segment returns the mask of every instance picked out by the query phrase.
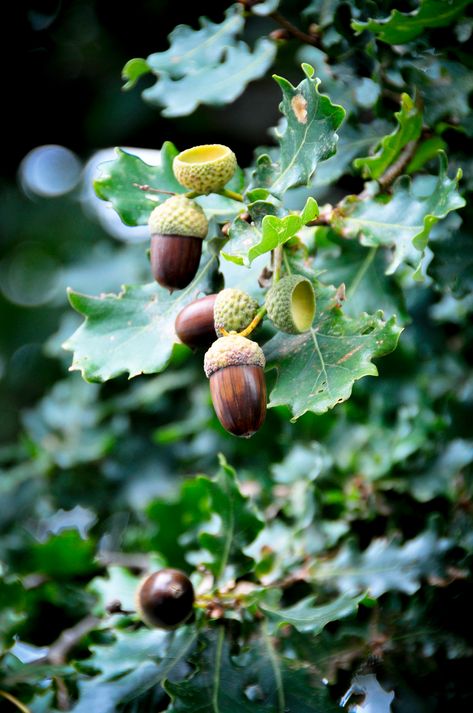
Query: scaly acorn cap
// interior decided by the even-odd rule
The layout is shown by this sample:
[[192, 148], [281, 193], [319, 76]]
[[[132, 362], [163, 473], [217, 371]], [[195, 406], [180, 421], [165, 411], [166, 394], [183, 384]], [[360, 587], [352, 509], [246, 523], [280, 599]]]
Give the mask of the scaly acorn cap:
[[201, 238], [205, 238], [208, 230], [208, 221], [202, 208], [193, 200], [188, 198], [183, 195], [175, 195], [165, 201], [154, 209], [151, 214], [148, 222], [151, 235], [177, 235]]
[[251, 322], [255, 316], [259, 308], [258, 302], [244, 291], [234, 288], [226, 288], [218, 293], [214, 307], [214, 321], [216, 334], [222, 337], [222, 330], [239, 332], [244, 330]]
[[269, 318], [278, 329], [284, 332], [295, 334], [304, 332], [310, 329], [315, 313], [315, 296], [313, 287], [310, 281], [303, 276], [294, 274], [283, 278], [271, 287], [266, 295], [265, 304]]
[[221, 190], [234, 174], [237, 166], [236, 156], [229, 147], [219, 144], [195, 146], [180, 153], [174, 158], [173, 165], [174, 174], [179, 183], [190, 190], [205, 194]]
[[245, 337], [237, 335], [231, 335], [217, 339], [206, 353], [204, 359], [204, 370], [207, 377], [210, 378], [212, 374], [221, 369], [228, 366], [249, 365], [259, 366], [264, 368], [266, 363], [263, 351], [257, 343]]

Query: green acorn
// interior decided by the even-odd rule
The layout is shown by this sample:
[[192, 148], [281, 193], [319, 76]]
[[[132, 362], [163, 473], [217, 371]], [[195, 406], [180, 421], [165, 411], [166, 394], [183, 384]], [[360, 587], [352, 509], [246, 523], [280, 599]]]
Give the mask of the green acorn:
[[257, 343], [239, 335], [231, 335], [217, 339], [204, 356], [204, 370], [210, 381], [210, 388], [212, 400], [216, 413], [223, 427], [234, 435], [248, 438], [256, 432], [264, 422], [266, 413], [266, 385], [264, 375], [265, 358], [262, 350]]
[[310, 329], [315, 313], [315, 296], [313, 287], [310, 281], [301, 275], [291, 275], [283, 278], [271, 287], [266, 295], [265, 304], [269, 318], [278, 329], [284, 332], [295, 334], [304, 332]]
[[221, 144], [199, 145], [186, 150], [177, 155], [173, 162], [173, 168], [174, 174], [179, 183], [190, 190], [203, 194], [220, 191], [231, 178], [235, 172], [237, 165], [236, 157], [231, 149]]
[[241, 332], [249, 325], [255, 316], [259, 308], [258, 302], [249, 295], [241, 290], [234, 288], [226, 288], [219, 293], [215, 302], [214, 309], [214, 318], [215, 330], [218, 336], [223, 336], [223, 330], [230, 332]]
[[202, 208], [194, 201], [182, 195], [177, 195], [168, 199], [154, 209], [149, 217], [149, 226], [151, 234], [151, 266], [154, 277], [159, 284], [171, 290], [180, 289], [187, 286], [196, 274], [202, 253], [202, 242], [208, 232], [208, 221]]

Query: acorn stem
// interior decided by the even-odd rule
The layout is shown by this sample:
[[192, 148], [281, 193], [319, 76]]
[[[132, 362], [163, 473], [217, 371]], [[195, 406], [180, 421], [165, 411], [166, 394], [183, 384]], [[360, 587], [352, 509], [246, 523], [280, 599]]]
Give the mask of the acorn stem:
[[267, 310], [265, 306], [262, 306], [248, 326], [244, 330], [240, 332], [229, 332], [222, 327], [220, 330], [221, 335], [226, 337], [232, 334], [236, 334], [239, 336], [247, 337], [250, 333], [251, 334], [261, 321], [265, 315]]
[[244, 202], [244, 200], [243, 195], [237, 192], [233, 191], [232, 190], [223, 188], [217, 193], [219, 194], [226, 197], [240, 202]]
[[266, 313], [266, 307], [264, 306], [259, 309], [257, 313], [253, 319], [250, 323], [243, 331], [239, 332], [239, 336], [247, 337], [250, 333], [251, 334], [261, 321]]
[[283, 245], [279, 245], [274, 249], [273, 256], [273, 274], [272, 283], [274, 284], [280, 280], [281, 274], [283, 255]]

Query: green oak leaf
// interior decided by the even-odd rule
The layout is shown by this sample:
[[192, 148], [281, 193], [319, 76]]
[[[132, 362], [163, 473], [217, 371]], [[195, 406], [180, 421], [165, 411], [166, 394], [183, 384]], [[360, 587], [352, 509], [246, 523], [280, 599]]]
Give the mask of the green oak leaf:
[[242, 552], [255, 539], [264, 525], [253, 508], [248, 498], [242, 494], [235, 472], [221, 455], [219, 470], [214, 478], [201, 475], [184, 482], [176, 500], [156, 500], [149, 506], [148, 517], [157, 527], [157, 531], [152, 540], [153, 547], [177, 567], [188, 562], [195, 564], [203, 564], [213, 573], [217, 580], [228, 581], [228, 577], [236, 577], [250, 570], [253, 565], [253, 559]]
[[365, 598], [363, 594], [353, 597], [343, 593], [339, 598], [327, 604], [315, 606], [316, 596], [310, 596], [289, 607], [276, 610], [262, 606], [261, 609], [271, 621], [275, 622], [278, 627], [284, 624], [289, 624], [293, 626], [300, 632], [310, 633], [317, 636], [329, 622], [335, 621], [355, 613], [361, 600]]
[[226, 10], [224, 22], [215, 23], [204, 17], [199, 18], [200, 30], [194, 30], [190, 27], [185, 25], [178, 25], [169, 36], [170, 49], [149, 55], [146, 60], [136, 59], [128, 61], [123, 70], [123, 78], [128, 80], [126, 89], [131, 88], [140, 76], [146, 72], [152, 72], [158, 76], [163, 72], [175, 79], [182, 77], [196, 69], [210, 66], [220, 61], [228, 46], [233, 45], [236, 35], [244, 28], [244, 19], [239, 5], [232, 5]]
[[107, 608], [112, 602], [119, 601], [122, 609], [128, 611], [133, 611], [135, 608], [135, 596], [137, 588], [140, 582], [140, 578], [135, 575], [131, 574], [129, 570], [121, 566], [110, 566], [107, 570], [107, 577], [96, 577], [88, 584], [88, 591], [92, 592], [97, 598], [97, 604], [93, 609], [93, 613], [100, 616], [107, 612]]
[[[343, 307], [345, 314], [355, 317], [362, 312], [372, 313], [381, 308], [386, 317], [390, 317], [395, 314], [404, 323], [408, 318], [403, 293], [397, 282], [385, 274], [388, 262], [388, 255], [385, 249], [372, 248], [368, 250], [362, 245], [356, 241], [348, 241], [331, 231], [325, 245], [318, 247], [315, 264], [325, 282], [336, 285], [344, 284], [346, 288], [346, 297]], [[291, 265], [296, 263], [291, 260]], [[300, 268], [295, 268], [298, 273]]]
[[122, 79], [126, 82], [123, 87], [124, 90], [128, 90], [134, 87], [140, 78], [142, 76], [146, 74], [150, 71], [150, 67], [147, 61], [142, 58], [133, 58], [126, 63], [122, 71]]
[[[182, 193], [187, 191], [175, 179], [172, 167], [174, 157], [179, 153], [176, 147], [170, 142], [165, 142], [161, 148], [159, 165], [151, 166], [138, 157], [117, 148], [117, 159], [104, 163], [100, 166], [101, 174], [94, 182], [94, 188], [99, 198], [110, 202], [124, 223], [131, 226], [147, 224], [151, 211], [170, 196], [152, 191], [143, 191], [137, 186], [144, 186], [174, 193]], [[217, 194], [199, 197], [197, 201], [205, 211], [208, 219], [214, 219], [221, 222], [231, 219], [241, 210], [242, 203]], [[229, 184], [237, 190], [241, 187], [242, 177], [240, 169]]]
[[163, 72], [158, 82], [143, 92], [143, 99], [163, 107], [162, 115], [168, 117], [184, 116], [191, 113], [201, 104], [209, 104], [219, 106], [233, 102], [243, 91], [248, 83], [263, 76], [274, 60], [276, 47], [274, 43], [266, 39], [259, 39], [252, 52], [247, 44], [241, 41], [227, 48], [224, 60], [214, 66], [203, 66], [177, 80]]
[[74, 707], [74, 713], [88, 713], [92, 710], [99, 710], [103, 713], [115, 713], [119, 705], [131, 701], [148, 690], [160, 684], [191, 651], [197, 639], [197, 632], [193, 626], [181, 627], [170, 640], [166, 632], [159, 630], [140, 629], [133, 632], [114, 630], [115, 641], [107, 646], [92, 646], [92, 656], [80, 662], [80, 669], [99, 671], [99, 674], [86, 678], [82, 676], [79, 682], [79, 701]]
[[199, 563], [203, 563], [215, 576], [217, 582], [224, 583], [230, 577], [234, 578], [250, 570], [254, 561], [243, 553], [243, 549], [253, 541], [263, 527], [263, 523], [251, 506], [249, 499], [241, 493], [234, 469], [227, 464], [222, 455], [220, 458], [221, 466], [216, 476], [212, 479], [200, 476], [201, 484], [205, 487], [209, 501], [210, 512], [220, 520], [220, 527], [208, 532], [208, 523], [202, 526], [198, 539], [199, 543], [206, 552], [210, 554], [210, 558], [204, 554], [204, 559], [199, 554]]
[[465, 202], [458, 192], [457, 187], [462, 174], [460, 168], [453, 180], [447, 176], [447, 160], [444, 152], [439, 152], [440, 170], [438, 176], [417, 176], [412, 180], [406, 176], [400, 177], [393, 186], [392, 197], [376, 196], [361, 200], [356, 196], [349, 196], [334, 213], [333, 227], [346, 237], [359, 238], [361, 244], [370, 247], [385, 246], [393, 249], [393, 254], [386, 273], [393, 274], [403, 262], [415, 268], [414, 278], [421, 279], [421, 264], [424, 251], [428, 243], [429, 234], [433, 226], [450, 212], [464, 206]]
[[376, 120], [368, 124], [360, 124], [356, 126], [346, 123], [342, 125], [336, 154], [319, 165], [312, 183], [312, 188], [319, 189], [334, 183], [345, 173], [351, 173], [350, 169], [353, 159], [378, 145], [391, 126], [383, 120]]
[[92, 540], [82, 538], [77, 530], [69, 529], [51, 536], [44, 543], [34, 543], [31, 548], [31, 571], [36, 571], [58, 580], [65, 579], [94, 572], [96, 568], [93, 557], [96, 546]]
[[69, 297], [72, 307], [85, 317], [85, 321], [63, 345], [65, 349], [74, 352], [71, 370], [80, 370], [84, 379], [92, 381], [106, 381], [127, 372], [130, 378], [143, 373], [154, 373], [164, 370], [171, 358], [174, 347], [179, 341], [175, 333], [174, 324], [177, 315], [183, 307], [211, 289], [212, 281], [218, 262], [217, 256], [205, 253], [196, 276], [189, 286], [172, 294], [156, 283], [124, 287], [120, 294], [106, 294], [96, 297], [69, 291]]
[[347, 597], [368, 590], [371, 597], [377, 598], [388, 591], [399, 591], [411, 595], [419, 589], [422, 577], [438, 575], [442, 572], [441, 557], [454, 544], [446, 538], [439, 538], [432, 530], [428, 530], [401, 545], [395, 541], [382, 538], [374, 538], [365, 551], [360, 552], [351, 541], [346, 543], [339, 551], [334, 559], [327, 561], [319, 561], [313, 565], [311, 573], [314, 580], [320, 582], [329, 582]]
[[275, 75], [274, 77], [282, 90], [283, 98], [280, 108], [287, 122], [282, 132], [277, 135], [280, 146], [280, 161], [269, 170], [267, 157], [258, 165], [253, 179], [255, 184], [269, 189], [273, 195], [280, 196], [289, 188], [302, 185], [308, 185], [317, 167], [318, 163], [329, 158], [335, 153], [338, 137], [336, 133], [345, 116], [345, 110], [340, 106], [333, 104], [327, 96], [319, 93], [320, 79], [313, 78], [314, 69], [311, 65], [303, 63], [302, 68], [306, 77], [296, 88], [285, 78]]
[[263, 625], [259, 637], [253, 636], [251, 642], [235, 654], [235, 648], [222, 625], [215, 631], [209, 631], [199, 637], [199, 646], [190, 659], [192, 671], [187, 679], [179, 681], [166, 680], [164, 687], [173, 700], [168, 709], [169, 713], [225, 713], [233, 713], [237, 710], [246, 713], [285, 713], [290, 710], [299, 713], [334, 713], [340, 708], [331, 701], [327, 688], [323, 685], [318, 671], [304, 663], [282, 656], [274, 640]]
[[387, 43], [397, 45], [407, 43], [420, 35], [428, 28], [434, 28], [447, 26], [455, 19], [472, 0], [451, 0], [447, 2], [443, 0], [421, 0], [419, 8], [409, 13], [404, 13], [394, 8], [388, 18], [379, 20], [373, 19], [364, 22], [356, 20], [352, 21], [351, 25], [357, 32], [370, 31], [377, 35], [377, 38]]
[[473, 294], [473, 237], [470, 231], [460, 229], [453, 232], [442, 240], [433, 242], [434, 258], [427, 271], [435, 280], [438, 287], [447, 294], [451, 293], [457, 299]]
[[137, 186], [145, 185], [165, 191], [181, 193], [186, 191], [175, 179], [172, 167], [173, 159], [179, 152], [171, 142], [164, 142], [160, 152], [160, 165], [151, 167], [139, 158], [120, 149], [116, 148], [117, 160], [103, 163], [100, 167], [101, 174], [94, 182], [95, 191], [99, 198], [106, 201], [110, 201], [123, 222], [127, 225], [133, 226], [147, 224], [149, 216], [154, 207], [166, 200], [169, 196], [165, 194], [143, 191]]
[[404, 69], [409, 84], [415, 91], [420, 92], [424, 103], [424, 121], [429, 126], [434, 126], [442, 119], [462, 126], [462, 130], [471, 136], [473, 132], [471, 124], [471, 109], [468, 98], [473, 90], [473, 73], [469, 67], [457, 62], [426, 53], [423, 57], [415, 62], [407, 60], [404, 64]]
[[317, 309], [312, 328], [306, 332], [295, 336], [279, 333], [264, 346], [268, 369], [277, 368], [278, 378], [270, 396], [269, 407], [287, 405], [291, 409], [294, 421], [308, 411], [320, 414], [349, 398], [355, 381], [367, 375], [376, 376], [378, 372], [371, 360], [395, 350], [401, 330], [397, 325], [395, 316], [385, 322], [381, 310], [372, 315], [363, 313], [355, 319], [345, 315], [340, 308], [339, 296], [333, 286], [328, 287], [314, 281], [317, 304]]
[[243, 713], [249, 713], [254, 710], [253, 704], [245, 695], [245, 690], [249, 682], [249, 672], [244, 668], [237, 668], [232, 662], [230, 654], [230, 642], [226, 636], [224, 627], [220, 626], [217, 631], [200, 635], [198, 652], [192, 656], [191, 661], [193, 668], [191, 675], [185, 680], [177, 682], [167, 680], [164, 685], [165, 690], [171, 697], [172, 703], [167, 709], [169, 713], [182, 713], [189, 711], [203, 713], [229, 713], [237, 710]]
[[404, 93], [401, 97], [401, 110], [395, 114], [398, 125], [394, 131], [383, 138], [375, 153], [369, 156], [355, 159], [354, 164], [355, 168], [360, 169], [364, 178], [378, 179], [396, 159], [407, 144], [418, 139], [422, 129], [422, 113], [410, 97]]
[[247, 207], [254, 222], [250, 223], [237, 218], [233, 221], [229, 234], [230, 238], [222, 250], [222, 255], [228, 260], [237, 264], [247, 266], [251, 265], [252, 261], [261, 255], [267, 253], [291, 239], [303, 226], [318, 216], [319, 212], [317, 204], [313, 198], [309, 197], [300, 215], [292, 214], [281, 217], [273, 214], [275, 208], [271, 203], [264, 201], [257, 201]]

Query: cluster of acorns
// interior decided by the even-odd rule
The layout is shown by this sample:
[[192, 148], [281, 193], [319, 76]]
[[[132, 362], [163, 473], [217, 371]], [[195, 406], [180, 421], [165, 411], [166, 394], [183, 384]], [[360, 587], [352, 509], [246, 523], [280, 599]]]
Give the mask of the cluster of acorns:
[[[245, 336], [253, 329], [248, 329], [261, 312], [258, 302], [240, 289], [228, 288], [217, 294], [208, 295], [189, 304], [177, 316], [175, 327], [178, 338], [191, 348], [211, 346], [205, 354], [204, 369], [210, 383], [212, 401], [219, 420], [225, 429], [236, 436], [250, 437], [262, 426], [266, 413], [266, 387], [264, 375], [265, 357], [259, 345]], [[175, 195], [154, 209], [149, 220], [151, 235], [151, 263], [153, 274], [158, 283], [171, 290], [186, 288], [196, 274], [202, 253], [202, 242], [208, 231], [208, 222], [203, 210], [191, 196], [221, 191], [234, 174], [237, 165], [235, 155], [228, 147], [219, 144], [194, 147], [181, 153], [173, 160], [173, 171], [179, 183], [191, 191], [191, 195]], [[266, 294], [264, 309], [273, 323], [279, 330], [293, 334], [302, 333], [310, 328], [315, 312], [315, 297], [312, 282], [300, 275], [294, 274], [285, 277], [273, 284]]]

